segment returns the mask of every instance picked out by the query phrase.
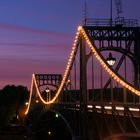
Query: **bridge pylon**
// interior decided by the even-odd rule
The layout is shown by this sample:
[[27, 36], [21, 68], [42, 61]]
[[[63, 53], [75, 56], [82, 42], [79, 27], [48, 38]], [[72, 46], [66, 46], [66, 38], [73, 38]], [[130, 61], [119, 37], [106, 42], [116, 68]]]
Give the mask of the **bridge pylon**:
[[81, 140], [88, 140], [88, 125], [87, 120], [88, 122], [87, 115], [87, 111], [88, 113], [87, 108], [87, 70], [86, 72], [87, 68], [86, 70], [87, 65], [87, 61], [86, 46], [85, 41], [83, 37], [81, 37], [79, 45], [80, 45], [80, 114], [81, 112], [80, 119], [80, 136]]

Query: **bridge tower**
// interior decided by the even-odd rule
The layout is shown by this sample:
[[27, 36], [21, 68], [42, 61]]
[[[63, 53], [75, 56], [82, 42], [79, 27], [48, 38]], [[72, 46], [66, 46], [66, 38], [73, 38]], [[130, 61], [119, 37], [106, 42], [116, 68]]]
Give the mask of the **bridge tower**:
[[[112, 21], [112, 26], [110, 26], [109, 21], [91, 21], [91, 19], [87, 19], [86, 26], [83, 26], [91, 42], [97, 47], [97, 51], [101, 53], [103, 51], [108, 51], [108, 52], [112, 51], [121, 53], [122, 55], [115, 69], [116, 74], [119, 69], [124, 61], [126, 61], [126, 57], [130, 58], [133, 64], [134, 70], [134, 76], [133, 74], [134, 80], [134, 84], [133, 86], [138, 89], [140, 89], [140, 38], [140, 27], [137, 27], [137, 21], [133, 20], [129, 20], [117, 21]], [[87, 104], [88, 106], [87, 100], [88, 96], [87, 85], [87, 63], [88, 59], [90, 56], [90, 54], [86, 54], [86, 45], [85, 41], [83, 37], [82, 36], [79, 40], [80, 48], [80, 106], [81, 116], [80, 121], [81, 127], [80, 134], [81, 140], [88, 140], [89, 138], [89, 128], [87, 120], [88, 120], [87, 111]], [[109, 85], [111, 81], [109, 79], [104, 86], [104, 90]], [[125, 66], [125, 70], [130, 69]], [[126, 97], [124, 97], [124, 102], [126, 102]], [[126, 79], [126, 74], [124, 77], [125, 81]], [[123, 96], [126, 96], [125, 92]]]
[[87, 70], [86, 72], [87, 68], [86, 70], [87, 64], [87, 60], [86, 47], [85, 42], [83, 37], [81, 37], [80, 42], [80, 114], [81, 112], [80, 117], [80, 136], [81, 140], [87, 140], [88, 138], [88, 132], [87, 127], [88, 129], [87, 122]]

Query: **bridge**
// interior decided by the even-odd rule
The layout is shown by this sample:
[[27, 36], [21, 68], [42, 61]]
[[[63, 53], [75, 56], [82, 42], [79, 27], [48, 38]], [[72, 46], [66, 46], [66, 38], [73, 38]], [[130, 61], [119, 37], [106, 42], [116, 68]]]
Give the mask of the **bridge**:
[[[32, 77], [31, 87], [29, 99], [25, 113], [27, 116], [35, 107], [40, 105], [39, 114], [48, 113], [52, 112], [61, 117], [69, 131], [72, 140], [109, 140], [120, 137], [127, 138], [140, 138], [140, 60], [140, 27], [132, 24], [127, 25], [113, 24], [111, 26], [108, 24], [100, 25], [99, 21], [94, 24], [87, 24], [84, 26], [79, 26], [73, 43], [71, 52], [63, 75], [59, 74], [33, 74]], [[51, 132], [47, 133], [51, 135]]]

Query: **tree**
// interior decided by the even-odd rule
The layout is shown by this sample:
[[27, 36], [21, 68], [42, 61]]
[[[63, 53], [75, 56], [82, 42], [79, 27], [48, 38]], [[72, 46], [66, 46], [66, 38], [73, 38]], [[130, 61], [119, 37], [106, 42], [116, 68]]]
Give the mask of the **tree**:
[[20, 85], [21, 86], [10, 85], [12, 86], [8, 85], [6, 86], [1, 90], [0, 91], [0, 111], [1, 109], [0, 114], [0, 126], [4, 126], [2, 127], [9, 125], [11, 120], [12, 120], [13, 117], [17, 117], [19, 110], [25, 103], [25, 102], [28, 97], [29, 93], [27, 89], [28, 88]]

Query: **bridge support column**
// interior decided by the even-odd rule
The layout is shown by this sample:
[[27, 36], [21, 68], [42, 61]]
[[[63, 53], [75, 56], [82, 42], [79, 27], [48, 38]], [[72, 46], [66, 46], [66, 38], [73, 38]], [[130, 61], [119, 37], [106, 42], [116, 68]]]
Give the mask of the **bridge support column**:
[[88, 140], [88, 132], [87, 117], [88, 112], [87, 111], [87, 76], [86, 67], [87, 61], [86, 50], [86, 46], [84, 38], [81, 38], [80, 45], [80, 120], [81, 118], [80, 123], [80, 136], [81, 138], [79, 139], [84, 140]]
[[135, 50], [134, 49], [135, 53], [134, 51], [136, 59], [137, 65], [136, 63], [134, 67], [135, 67], [134, 83], [134, 85], [138, 88], [140, 89], [140, 60], [139, 62], [140, 58], [140, 30], [138, 29], [136, 34], [135, 47], [134, 46]]

